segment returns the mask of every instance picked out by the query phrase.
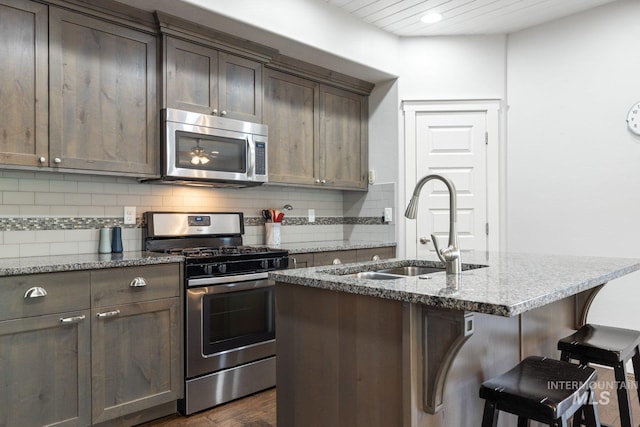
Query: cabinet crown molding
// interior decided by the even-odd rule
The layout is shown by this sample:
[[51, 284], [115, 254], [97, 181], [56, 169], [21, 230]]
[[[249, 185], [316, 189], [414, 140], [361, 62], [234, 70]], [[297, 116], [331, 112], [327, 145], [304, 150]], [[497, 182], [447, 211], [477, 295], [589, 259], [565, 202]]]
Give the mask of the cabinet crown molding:
[[263, 63], [269, 62], [272, 58], [278, 54], [278, 50], [267, 46], [211, 29], [211, 28], [157, 10], [155, 14], [160, 33], [198, 43], [224, 51], [256, 60]]

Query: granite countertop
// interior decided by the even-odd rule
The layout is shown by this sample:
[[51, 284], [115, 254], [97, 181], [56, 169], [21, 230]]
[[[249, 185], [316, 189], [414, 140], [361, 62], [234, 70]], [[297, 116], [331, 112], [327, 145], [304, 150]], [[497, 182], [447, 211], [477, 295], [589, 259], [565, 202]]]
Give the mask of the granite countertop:
[[319, 252], [324, 252], [342, 250], [348, 250], [361, 249], [396, 246], [396, 242], [370, 242], [362, 241], [340, 240], [335, 241], [308, 242], [294, 243], [284, 243], [278, 247], [287, 250], [291, 253], [289, 254]]
[[463, 270], [465, 265], [488, 266], [463, 271], [458, 283], [448, 283], [444, 271], [422, 276], [407, 277], [391, 280], [378, 280], [357, 278], [348, 274], [363, 271], [372, 271], [382, 268], [412, 265], [443, 266], [434, 253], [424, 260], [406, 260], [398, 259], [306, 268], [273, 272], [268, 277], [280, 282], [422, 304], [429, 306], [470, 311], [511, 317], [592, 288], [640, 269], [640, 260], [633, 259], [511, 253], [491, 253], [471, 251], [462, 251]]
[[119, 267], [138, 266], [176, 262], [181, 262], [185, 258], [181, 256], [139, 251], [131, 251], [118, 254], [89, 254], [71, 255], [28, 257], [0, 259], [0, 276], [9, 276], [42, 273]]

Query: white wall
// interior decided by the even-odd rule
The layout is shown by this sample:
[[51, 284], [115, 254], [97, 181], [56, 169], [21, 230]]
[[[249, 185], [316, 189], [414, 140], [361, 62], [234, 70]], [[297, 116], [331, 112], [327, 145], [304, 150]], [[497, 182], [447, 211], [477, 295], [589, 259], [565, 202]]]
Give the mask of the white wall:
[[505, 83], [505, 47], [506, 37], [502, 35], [495, 36], [470, 36], [407, 38], [401, 40], [400, 50], [401, 54], [400, 93], [401, 100], [475, 99], [504, 98]]
[[[640, 2], [622, 1], [511, 35], [508, 39], [508, 148], [507, 205], [508, 249], [514, 251], [640, 258], [640, 202], [637, 197], [640, 187], [640, 139], [632, 137], [626, 128], [625, 117], [630, 106], [640, 99], [640, 58], [638, 54]], [[611, 282], [600, 294], [591, 310], [589, 321], [640, 329], [640, 318], [636, 315], [640, 292], [640, 274], [635, 274]]]

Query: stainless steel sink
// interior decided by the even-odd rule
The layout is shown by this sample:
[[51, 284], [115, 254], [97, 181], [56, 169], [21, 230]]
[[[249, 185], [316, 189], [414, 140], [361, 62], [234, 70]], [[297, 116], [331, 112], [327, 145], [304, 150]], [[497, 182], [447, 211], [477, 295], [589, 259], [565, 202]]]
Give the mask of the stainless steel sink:
[[435, 273], [440, 272], [444, 272], [445, 268], [434, 267], [414, 266], [405, 266], [403, 267], [399, 267], [377, 270], [378, 273], [383, 273], [399, 275], [406, 276], [417, 276], [425, 274]]
[[402, 276], [387, 274], [382, 273], [378, 272], [369, 271], [365, 272], [361, 272], [353, 274], [354, 277], [363, 279], [376, 280], [394, 280], [402, 278]]

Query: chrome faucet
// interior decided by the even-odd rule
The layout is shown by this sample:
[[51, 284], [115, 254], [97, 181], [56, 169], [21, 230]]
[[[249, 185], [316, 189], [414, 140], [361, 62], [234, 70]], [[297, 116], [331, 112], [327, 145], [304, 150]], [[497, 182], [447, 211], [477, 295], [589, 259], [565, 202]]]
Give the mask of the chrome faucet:
[[442, 181], [447, 187], [449, 194], [449, 234], [448, 247], [441, 249], [439, 247], [438, 241], [435, 235], [431, 233], [431, 238], [435, 247], [436, 252], [439, 258], [446, 266], [446, 275], [460, 275], [462, 270], [461, 267], [460, 250], [458, 244], [457, 232], [456, 191], [454, 184], [448, 179], [440, 175], [432, 174], [424, 177], [417, 183], [410, 201], [405, 212], [405, 217], [412, 219], [416, 218], [420, 193], [423, 186], [430, 180], [435, 179]]

